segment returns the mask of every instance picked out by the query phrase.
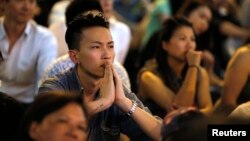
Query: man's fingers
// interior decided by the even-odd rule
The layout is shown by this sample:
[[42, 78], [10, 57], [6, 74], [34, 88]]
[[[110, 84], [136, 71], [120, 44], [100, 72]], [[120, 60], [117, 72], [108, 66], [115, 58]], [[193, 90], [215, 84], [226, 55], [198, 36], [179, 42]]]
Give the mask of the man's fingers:
[[113, 79], [113, 74], [111, 69], [111, 65], [107, 63], [105, 65], [105, 69], [104, 76], [105, 82], [109, 81]]
[[115, 67], [112, 67], [112, 71], [115, 78], [119, 77], [118, 76], [118, 75], [115, 69], [113, 68]]

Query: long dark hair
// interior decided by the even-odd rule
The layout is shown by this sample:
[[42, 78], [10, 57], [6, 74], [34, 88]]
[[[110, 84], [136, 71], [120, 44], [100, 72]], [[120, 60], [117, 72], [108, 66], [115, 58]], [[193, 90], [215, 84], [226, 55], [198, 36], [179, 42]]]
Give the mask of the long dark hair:
[[[176, 77], [172, 70], [167, 63], [167, 56], [168, 56], [167, 52], [163, 49], [162, 44], [160, 44], [157, 48], [156, 52], [156, 56], [155, 56], [157, 64], [158, 64], [158, 70], [162, 76], [165, 84], [169, 86], [174, 92], [177, 92], [179, 90], [180, 86], [178, 82], [173, 81]], [[182, 17], [172, 17], [174, 18], [170, 18], [165, 21], [162, 26], [160, 36], [160, 43], [161, 43], [164, 41], [170, 41], [171, 38], [176, 30], [184, 26], [189, 27], [193, 29], [192, 25], [186, 18]], [[188, 70], [186, 66], [184, 70]], [[186, 73], [186, 71], [185, 71], [182, 73]]]

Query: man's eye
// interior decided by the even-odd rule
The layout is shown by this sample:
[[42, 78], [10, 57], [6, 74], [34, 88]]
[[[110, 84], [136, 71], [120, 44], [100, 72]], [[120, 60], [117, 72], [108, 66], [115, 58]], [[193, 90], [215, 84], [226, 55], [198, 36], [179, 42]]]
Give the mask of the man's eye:
[[57, 122], [62, 123], [67, 123], [67, 120], [65, 119], [59, 118], [57, 121]]
[[180, 40], [185, 40], [187, 38], [183, 37], [179, 37]]
[[101, 47], [98, 46], [93, 46], [90, 48], [97, 49]]

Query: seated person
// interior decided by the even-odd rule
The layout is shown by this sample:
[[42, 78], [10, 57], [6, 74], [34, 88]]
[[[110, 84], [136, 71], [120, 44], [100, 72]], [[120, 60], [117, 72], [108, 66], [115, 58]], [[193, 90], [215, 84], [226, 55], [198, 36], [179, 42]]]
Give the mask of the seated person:
[[43, 76], [47, 67], [54, 61], [57, 55], [57, 45], [56, 40], [52, 32], [51, 32], [46, 28], [34, 22], [33, 17], [35, 13], [37, 4], [35, 0], [22, 0], [17, 2], [16, 0], [3, 0], [4, 14], [0, 19], [0, 84], [0, 92], [5, 93], [21, 102], [24, 105], [28, 106], [33, 102], [35, 95], [33, 94], [37, 93], [39, 87], [38, 84], [40, 80]]
[[65, 95], [58, 91], [59, 92], [53, 92], [45, 93], [36, 97], [34, 102], [27, 111], [24, 116], [20, 130], [20, 134], [18, 140], [21, 141], [64, 141], [68, 140], [83, 141], [87, 141], [88, 131], [88, 119], [82, 104], [82, 98], [73, 93], [73, 94], [69, 92]]
[[[64, 30], [60, 29], [60, 35], [58, 32], [57, 36], [58, 35], [59, 40], [63, 40], [64, 44], [63, 46], [67, 47], [66, 51], [67, 50], [68, 52], [68, 48], [67, 46], [65, 40], [66, 25], [68, 25], [76, 16], [89, 10], [97, 10], [102, 11], [101, 5], [99, 1], [97, 0], [75, 0], [69, 3], [67, 2], [67, 7], [65, 15], [66, 17], [66, 21], [62, 23], [65, 27]], [[49, 78], [50, 77], [54, 77], [59, 74], [68, 71], [69, 69], [74, 67], [75, 65], [70, 59], [68, 54], [67, 54], [60, 56], [57, 60], [52, 63], [46, 71], [46, 73], [42, 81], [43, 81]], [[117, 61], [115, 61], [114, 66], [122, 80], [127, 88], [131, 89], [130, 81], [127, 73], [124, 67]], [[55, 29], [57, 28], [56, 26], [57, 24], [55, 25]], [[64, 33], [62, 34], [61, 32], [63, 31]], [[61, 41], [60, 44], [62, 43]]]
[[[146, 112], [146, 109], [136, 95], [123, 86], [121, 81], [113, 65], [114, 58], [115, 54], [114, 49], [114, 43], [109, 28], [109, 24], [102, 13], [97, 11], [88, 11], [79, 15], [69, 24], [66, 33], [66, 41], [68, 45], [70, 59], [74, 62], [75, 67], [62, 74], [58, 77], [46, 80], [43, 83], [39, 89], [39, 95], [47, 92], [60, 90], [65, 91], [74, 91], [82, 98], [86, 107], [88, 116], [91, 117], [89, 125], [89, 135], [88, 140], [94, 140], [103, 141], [107, 140], [112, 141], [118, 141], [120, 138], [120, 133], [124, 133], [126, 135], [132, 140], [141, 140], [146, 141], [151, 139], [160, 140], [160, 129], [161, 122], [151, 115], [150, 113]], [[153, 129], [155, 132], [151, 133]], [[144, 124], [151, 122], [150, 124]]]
[[191, 23], [184, 18], [175, 17], [166, 20], [163, 24], [162, 31], [160, 39], [160, 46], [158, 46], [155, 57], [155, 59], [149, 60], [142, 69], [139, 73], [138, 77], [139, 81], [138, 96], [144, 101], [146, 106], [150, 108], [151, 112], [155, 115], [157, 115], [163, 118], [167, 112], [179, 107], [184, 107], [195, 106], [203, 112], [208, 113], [212, 107], [212, 103], [209, 90], [209, 81], [207, 73], [200, 65], [201, 57], [201, 52], [195, 51], [196, 45], [195, 38], [195, 34]]

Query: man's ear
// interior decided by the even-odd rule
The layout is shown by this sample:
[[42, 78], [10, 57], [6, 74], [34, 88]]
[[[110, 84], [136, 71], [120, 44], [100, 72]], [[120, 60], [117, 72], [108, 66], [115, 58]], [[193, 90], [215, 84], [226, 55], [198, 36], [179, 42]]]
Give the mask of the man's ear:
[[74, 62], [76, 64], [78, 64], [79, 63], [78, 54], [76, 50], [69, 50], [68, 52], [69, 56], [73, 63]]
[[39, 135], [38, 136], [39, 130], [39, 124], [36, 122], [32, 122], [29, 128], [29, 134], [32, 139], [36, 140], [37, 139]]

